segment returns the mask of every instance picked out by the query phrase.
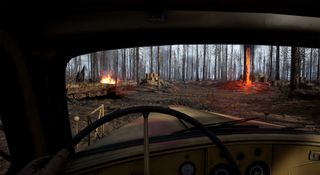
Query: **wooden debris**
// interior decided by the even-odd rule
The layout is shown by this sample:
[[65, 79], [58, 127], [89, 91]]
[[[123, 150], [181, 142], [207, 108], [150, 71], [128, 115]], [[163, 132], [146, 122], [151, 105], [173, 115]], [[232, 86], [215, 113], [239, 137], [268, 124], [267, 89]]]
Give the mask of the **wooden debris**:
[[108, 84], [94, 83], [79, 83], [75, 84], [67, 84], [66, 87], [67, 91], [67, 95], [68, 99], [78, 99], [91, 98], [105, 96], [116, 92], [116, 88], [115, 85]]
[[164, 81], [160, 79], [159, 75], [156, 73], [148, 73], [145, 75], [145, 79], [142, 80], [141, 84], [154, 85], [154, 86], [158, 85], [158, 81], [159, 82], [161, 86], [166, 85], [167, 85]]

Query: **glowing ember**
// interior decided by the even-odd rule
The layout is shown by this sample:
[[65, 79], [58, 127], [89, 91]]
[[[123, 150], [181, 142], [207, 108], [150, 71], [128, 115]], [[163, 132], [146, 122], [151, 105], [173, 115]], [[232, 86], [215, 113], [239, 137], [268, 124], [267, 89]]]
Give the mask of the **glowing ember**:
[[246, 59], [245, 72], [246, 76], [245, 74], [245, 85], [247, 86], [251, 86], [250, 73], [250, 47], [246, 47], [246, 56], [245, 60]]
[[[111, 77], [111, 75], [107, 74], [106, 75], [102, 75], [100, 82], [100, 83], [105, 84], [116, 84], [116, 80]], [[119, 80], [118, 81], [119, 83]]]

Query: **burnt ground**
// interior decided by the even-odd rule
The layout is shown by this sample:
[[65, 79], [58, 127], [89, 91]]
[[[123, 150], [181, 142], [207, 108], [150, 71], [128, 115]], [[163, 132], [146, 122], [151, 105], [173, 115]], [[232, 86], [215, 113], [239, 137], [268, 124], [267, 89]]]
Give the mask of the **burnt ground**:
[[[294, 127], [301, 127], [310, 130], [320, 131], [320, 99], [308, 100], [293, 98], [288, 98], [288, 92], [287, 87], [272, 87], [267, 83], [253, 83], [251, 87], [247, 87], [238, 81], [221, 82], [215, 81], [200, 81], [202, 82], [170, 83], [158, 90], [155, 86], [142, 85], [137, 87], [133, 86], [121, 87], [119, 90], [125, 95], [120, 98], [100, 98], [68, 101], [69, 113], [72, 132], [75, 133], [75, 126], [74, 116], [80, 116], [80, 130], [87, 125], [87, 117], [89, 113], [98, 107], [103, 103], [106, 113], [116, 109], [130, 106], [147, 105], [159, 105], [163, 106], [174, 105], [182, 105], [197, 109], [216, 112], [244, 118], [253, 117], [259, 117], [259, 120]], [[136, 118], [138, 116], [130, 116], [114, 121], [105, 127], [105, 134], [109, 133]], [[1, 144], [1, 149], [7, 150], [3, 140], [3, 134], [0, 130]], [[5, 168], [4, 164], [5, 160], [0, 160], [0, 174]], [[81, 147], [87, 144], [86, 139], [81, 145]], [[92, 120], [96, 120], [97, 116], [91, 116]]]
[[252, 117], [257, 117], [261, 120], [284, 125], [306, 127], [312, 130], [318, 130], [320, 123], [320, 99], [312, 100], [305, 100], [294, 98], [288, 98], [286, 87], [272, 87], [267, 83], [253, 83], [251, 87], [243, 86], [242, 82], [236, 81], [227, 82], [207, 81], [199, 82], [177, 83], [171, 83], [165, 87], [163, 87], [159, 90], [153, 86], [143, 86], [136, 87], [132, 86], [121, 90], [124, 94], [123, 98], [113, 99], [90, 99], [78, 101], [69, 101], [69, 108], [70, 116], [74, 116], [78, 115], [81, 119], [85, 119], [87, 114], [103, 103], [107, 111], [129, 106], [146, 105], [159, 105], [163, 106], [174, 105], [182, 105], [197, 109], [211, 111], [245, 118]]
[[[124, 97], [113, 99], [107, 98], [78, 100], [80, 101], [73, 100], [68, 102], [71, 126], [75, 126], [73, 116], [79, 116], [81, 121], [80, 128], [84, 128], [87, 125], [86, 120], [88, 114], [103, 103], [106, 111], [110, 112], [119, 108], [124, 108], [129, 106], [150, 105], [158, 105], [162, 106], [177, 105], [181, 105], [202, 110], [216, 112], [243, 118], [258, 117], [259, 120], [291, 127], [296, 127], [319, 132], [320, 130], [320, 99], [312, 100], [304, 100], [296, 98], [288, 98], [288, 87], [272, 87], [267, 83], [253, 83], [251, 87], [244, 86], [242, 82], [238, 81], [230, 81], [226, 82], [218, 81], [205, 81], [184, 83], [174, 82], [170, 83], [158, 90], [156, 86], [144, 85], [123, 87], [118, 89]], [[106, 126], [105, 134], [107, 134], [136, 118], [136, 116], [123, 118], [113, 121]], [[85, 147], [87, 140], [83, 141], [79, 148]], [[97, 116], [92, 116], [92, 120], [97, 119]], [[75, 132], [75, 127], [71, 127], [74, 134]]]

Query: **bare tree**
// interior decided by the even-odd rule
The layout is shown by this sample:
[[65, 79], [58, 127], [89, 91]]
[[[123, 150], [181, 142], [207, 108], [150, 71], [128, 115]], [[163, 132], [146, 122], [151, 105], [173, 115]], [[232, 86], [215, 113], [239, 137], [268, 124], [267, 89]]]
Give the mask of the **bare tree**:
[[218, 69], [217, 65], [218, 61], [218, 47], [216, 44], [215, 51], [215, 68], [214, 73], [215, 71], [214, 79], [217, 80], [218, 78], [217, 79], [218, 75]]
[[250, 45], [250, 52], [251, 66], [251, 72], [250, 70], [251, 74], [251, 79], [254, 79], [255, 66], [254, 62], [255, 64], [255, 58], [254, 60], [255, 54], [255, 45]]
[[302, 69], [302, 77], [306, 77], [306, 57], [305, 48], [300, 48], [301, 55]]
[[272, 56], [273, 58], [273, 46], [270, 46], [270, 54], [269, 52], [270, 60], [269, 74], [269, 78], [270, 80], [273, 79], [273, 64], [272, 66], [273, 61]]
[[88, 54], [87, 57], [87, 61], [88, 65], [87, 63], [88, 71], [87, 70], [88, 74], [88, 78], [90, 81], [91, 77], [91, 71], [89, 71], [90, 69], [91, 64], [90, 66], [91, 62], [90, 64], [91, 60], [91, 54]]
[[185, 66], [186, 58], [186, 45], [183, 45], [183, 53], [182, 68], [182, 79], [184, 82], [186, 77], [185, 76], [185, 70], [186, 64]]
[[251, 62], [250, 64], [251, 58], [250, 58], [251, 56], [250, 55], [251, 51], [250, 50], [251, 46], [249, 45], [245, 45], [244, 48], [245, 49], [244, 54], [245, 54], [244, 57], [244, 81], [247, 85], [250, 84], [250, 68]]
[[199, 81], [199, 48], [198, 50], [199, 46], [197, 44], [196, 47], [196, 81]]
[[228, 45], [225, 45], [225, 75], [224, 79], [227, 80], [228, 80]]
[[313, 50], [311, 47], [310, 55], [310, 59], [309, 72], [309, 79], [311, 82], [312, 78], [312, 74], [313, 68], [312, 70], [313, 56]]
[[[213, 53], [212, 52], [213, 46], [209, 47], [211, 46], [208, 46], [207, 51], [209, 53], [208, 55], [209, 57], [207, 59], [208, 64], [207, 64], [206, 79], [211, 79], [212, 74], [211, 70], [212, 70], [211, 66], [213, 65], [212, 62], [212, 57], [211, 57]], [[206, 46], [207, 48], [207, 45]]]
[[160, 73], [160, 46], [158, 46], [157, 49], [157, 53], [158, 67], [158, 79], [159, 77], [158, 84], [158, 89], [160, 89], [160, 76], [161, 78]]
[[279, 45], [275, 48], [277, 49], [276, 54], [276, 71], [275, 80], [280, 80], [280, 49]]
[[[174, 75], [175, 79], [178, 79], [179, 76], [182, 75], [179, 73], [183, 71], [179, 71], [180, 69], [180, 65], [182, 65], [177, 63], [179, 63], [178, 61], [180, 57], [180, 45], [178, 45], [177, 50], [177, 54], [175, 56], [174, 62], [174, 66], [178, 66], [176, 67], [178, 68], [174, 69]], [[181, 77], [179, 78], [181, 81], [182, 77]]]
[[234, 78], [234, 71], [235, 73], [233, 66], [234, 66], [233, 63], [233, 45], [231, 45], [231, 51], [230, 60], [231, 70], [230, 68], [231, 72], [230, 74], [231, 76], [230, 77], [232, 81]]
[[98, 78], [99, 74], [98, 70], [97, 53], [95, 52], [96, 53], [91, 53], [91, 76], [92, 74], [91, 80], [94, 82], [96, 82]]
[[222, 78], [222, 65], [221, 67], [222, 63], [222, 45], [220, 45], [219, 48], [219, 61], [218, 65], [219, 69], [219, 80], [223, 79]]
[[263, 67], [262, 62], [262, 53], [263, 52], [259, 51], [259, 57], [258, 68], [258, 72], [262, 72], [262, 65]]
[[203, 53], [204, 51], [203, 60], [203, 66], [202, 71], [203, 69], [202, 74], [203, 72], [202, 79], [203, 80], [207, 79], [206, 78], [206, 71], [207, 73], [206, 68], [206, 55], [207, 51], [207, 47], [206, 43], [203, 47]]
[[317, 73], [317, 79], [319, 82], [320, 78], [320, 50], [318, 47], [318, 60]]
[[169, 74], [168, 77], [169, 75], [169, 80], [171, 80], [172, 65], [172, 47], [170, 44], [169, 49]]
[[150, 46], [150, 73], [154, 72], [153, 71], [153, 48], [154, 47]]
[[244, 67], [242, 63], [242, 59], [243, 60], [246, 58], [241, 59], [243, 55], [244, 56], [246, 55], [242, 53], [244, 52], [242, 51], [245, 51], [245, 46], [243, 45], [240, 46], [239, 57], [239, 61], [238, 59], [239, 65], [239, 77], [240, 79], [242, 74], [242, 78], [243, 80], [244, 71], [241, 69]]
[[140, 56], [139, 51], [139, 47], [136, 47], [135, 54], [136, 52], [136, 66], [135, 64], [136, 69], [135, 74], [136, 72], [136, 80], [138, 86], [140, 82], [139, 83], [140, 79], [139, 81], [139, 62]]
[[287, 61], [286, 60], [287, 65], [286, 66], [286, 70], [287, 78], [285, 79], [289, 80], [289, 75], [291, 68], [290, 69], [291, 65], [290, 67], [291, 64], [289, 60], [289, 47], [286, 47], [286, 51], [285, 58]]
[[122, 79], [125, 80], [126, 78], [126, 49], [122, 49]]
[[263, 69], [263, 73], [266, 77], [266, 57], [264, 53], [263, 60], [263, 66], [264, 64]]
[[119, 59], [118, 50], [115, 50], [114, 55], [116, 60], [114, 65], [115, 75], [116, 82], [118, 82], [118, 73]]
[[295, 90], [298, 86], [299, 78], [300, 67], [299, 66], [300, 56], [300, 52], [298, 47], [292, 47], [291, 52], [291, 69], [290, 84], [290, 88], [291, 90]]
[[[189, 57], [187, 57], [191, 63], [191, 71], [186, 72], [188, 73], [192, 74], [190, 75], [190, 79], [193, 80], [194, 76], [194, 47], [195, 46], [191, 45], [191, 56]], [[189, 70], [189, 68], [186, 69]]]

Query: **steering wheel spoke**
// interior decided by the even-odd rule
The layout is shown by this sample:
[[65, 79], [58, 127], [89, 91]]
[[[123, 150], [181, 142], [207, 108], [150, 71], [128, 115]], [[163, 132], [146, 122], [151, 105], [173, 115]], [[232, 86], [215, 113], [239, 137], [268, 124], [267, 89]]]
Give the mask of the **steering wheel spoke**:
[[144, 122], [144, 174], [146, 175], [150, 175], [150, 161], [149, 152], [150, 154], [149, 149], [149, 125], [148, 120], [149, 112], [143, 112]]

